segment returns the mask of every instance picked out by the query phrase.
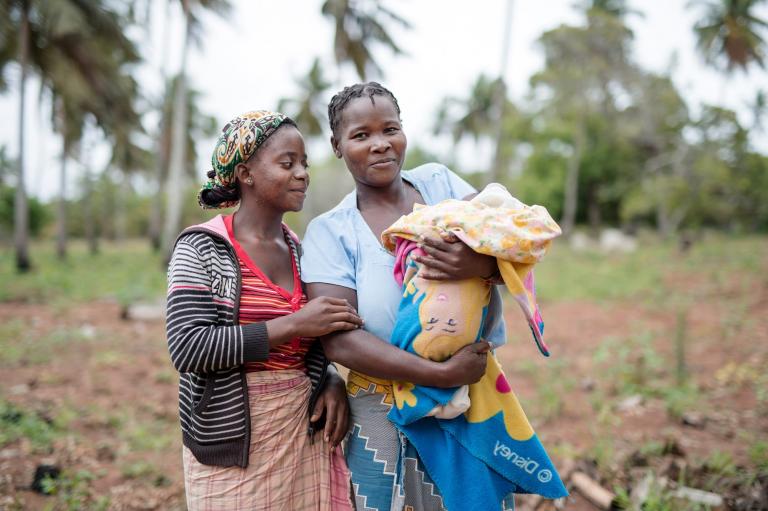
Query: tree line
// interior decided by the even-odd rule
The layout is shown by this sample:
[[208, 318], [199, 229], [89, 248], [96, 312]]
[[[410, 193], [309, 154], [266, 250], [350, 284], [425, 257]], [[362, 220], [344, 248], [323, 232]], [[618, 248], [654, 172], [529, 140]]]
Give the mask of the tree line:
[[[664, 236], [705, 226], [744, 231], [768, 229], [768, 157], [754, 148], [754, 138], [764, 131], [765, 94], [759, 91], [752, 102], [753, 121], [745, 126], [735, 112], [718, 105], [690, 106], [670, 77], [672, 70], [660, 74], [643, 69], [632, 57], [633, 35], [626, 18], [643, 15], [624, 0], [585, 0], [578, 5], [582, 21], [547, 31], [537, 40], [544, 57], [544, 68], [531, 77], [525, 99], [514, 103], [509, 97], [502, 66], [498, 76], [479, 75], [465, 96], [444, 98], [434, 115], [434, 134], [448, 134], [455, 142], [484, 140], [495, 148], [486, 173], [465, 176], [478, 185], [491, 180], [505, 183], [526, 202], [546, 204], [568, 234], [578, 225], [654, 226]], [[147, 24], [153, 0], [0, 0], [0, 92], [19, 96], [18, 147], [25, 147], [25, 98], [27, 77], [36, 76], [54, 129], [61, 142], [58, 200], [54, 208], [27, 196], [25, 152], [10, 155], [7, 148], [0, 148], [0, 208], [5, 229], [13, 231], [17, 269], [30, 270], [29, 237], [53, 219], [56, 226], [57, 252], [65, 260], [69, 235], [84, 236], [96, 252], [100, 233], [119, 239], [130, 233], [145, 235], [154, 250], [167, 252], [186, 215], [184, 197], [196, 179], [195, 139], [216, 134], [217, 120], [197, 107], [199, 92], [188, 82], [187, 63], [192, 42], [203, 43], [200, 15], [206, 11], [226, 16], [233, 11], [229, 0], [161, 0], [166, 23], [173, 3], [178, 2], [183, 22], [180, 68], [176, 76], [166, 76], [168, 43], [163, 44], [162, 94], [152, 98], [133, 77], [143, 58], [129, 30]], [[693, 28], [702, 59], [722, 74], [726, 93], [729, 76], [764, 68], [766, 21], [756, 14], [765, 0], [707, 0], [689, 3], [700, 18]], [[389, 8], [385, 0], [324, 0], [320, 12], [333, 26], [332, 54], [337, 67], [353, 69], [362, 81], [383, 76], [376, 57], [381, 52], [404, 53], [392, 35], [394, 27], [412, 30], [409, 20]], [[319, 55], [297, 83], [297, 93], [281, 100], [276, 107], [294, 117], [307, 138], [324, 136], [325, 109], [332, 84]], [[88, 160], [88, 147], [106, 140], [111, 152], [108, 166], [97, 173]], [[85, 169], [74, 199], [67, 200], [67, 177], [73, 164]], [[508, 53], [512, 1], [508, 0], [502, 56]], [[142, 174], [151, 192], [131, 189], [132, 175]], [[435, 158], [414, 146], [409, 163]], [[18, 78], [14, 90], [8, 85], [14, 70]], [[339, 171], [322, 164], [318, 173]], [[437, 158], [450, 164], [452, 153]]]

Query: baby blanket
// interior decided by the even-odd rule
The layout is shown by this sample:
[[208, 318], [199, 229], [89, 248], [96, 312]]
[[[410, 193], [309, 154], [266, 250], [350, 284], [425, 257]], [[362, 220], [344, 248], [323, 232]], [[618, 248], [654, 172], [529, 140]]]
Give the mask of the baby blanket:
[[[560, 229], [543, 207], [525, 205], [510, 195], [502, 185], [492, 184], [471, 201], [446, 200], [429, 207], [417, 205], [411, 214], [403, 216], [382, 234], [383, 245], [396, 255], [395, 274], [404, 291], [390, 341], [402, 349], [441, 362], [469, 343], [479, 340], [490, 297], [490, 284], [478, 278], [455, 281], [431, 281], [419, 277], [420, 265], [412, 259], [420, 236], [451, 232], [477, 252], [496, 257], [504, 283], [521, 308], [541, 354], [550, 355], [543, 338], [543, 322], [536, 303], [532, 268], [545, 254], [552, 239], [561, 234]], [[495, 356], [489, 352], [486, 373], [478, 383], [457, 389], [416, 386], [407, 382], [393, 382], [395, 404], [387, 416], [402, 431], [417, 450], [429, 473], [438, 486], [448, 509], [486, 510], [500, 508], [505, 496], [514, 492], [540, 494], [551, 499], [567, 495], [567, 491], [528, 421]]]

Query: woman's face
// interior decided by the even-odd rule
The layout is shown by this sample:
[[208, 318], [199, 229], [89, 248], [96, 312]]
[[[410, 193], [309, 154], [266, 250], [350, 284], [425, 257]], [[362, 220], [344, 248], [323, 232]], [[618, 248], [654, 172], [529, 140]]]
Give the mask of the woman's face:
[[[304, 142], [300, 132], [294, 126], [284, 125], [268, 138], [247, 163], [239, 176], [242, 197], [242, 201], [255, 201], [259, 204], [269, 206], [281, 212], [302, 210], [309, 182], [307, 158]], [[246, 183], [249, 176], [252, 180], [252, 186]]]
[[342, 111], [338, 133], [333, 136], [331, 141], [337, 157], [342, 157], [356, 182], [375, 187], [390, 185], [398, 176], [403, 164], [407, 143], [396, 108], [388, 97], [377, 95], [371, 97], [362, 97], [351, 100]]

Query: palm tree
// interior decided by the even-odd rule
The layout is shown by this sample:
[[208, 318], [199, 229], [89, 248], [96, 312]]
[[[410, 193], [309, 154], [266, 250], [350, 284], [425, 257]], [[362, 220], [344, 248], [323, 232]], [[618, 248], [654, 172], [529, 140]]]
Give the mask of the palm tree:
[[[133, 113], [133, 104], [137, 88], [127, 90], [121, 85], [126, 79], [124, 64], [138, 61], [138, 54], [132, 42], [125, 36], [122, 28], [123, 18], [99, 1], [82, 2], [77, 0], [44, 1], [38, 0], [1, 0], [0, 11], [4, 14], [0, 32], [0, 72], [13, 43], [7, 34], [16, 31], [15, 20], [20, 24], [17, 59], [21, 67], [19, 136], [20, 160], [16, 198], [16, 237], [17, 266], [21, 272], [29, 269], [28, 242], [28, 217], [24, 179], [24, 97], [26, 76], [30, 71], [39, 76], [43, 87], [53, 91], [54, 126], [63, 137], [62, 170], [62, 182], [66, 181], [66, 161], [81, 134], [85, 113], [93, 114], [104, 127], [120, 112]], [[65, 254], [66, 214], [59, 217], [59, 254]], [[64, 209], [65, 203], [61, 200], [60, 208]]]
[[182, 38], [181, 62], [178, 79], [178, 84], [175, 92], [173, 106], [173, 115], [171, 123], [171, 141], [168, 180], [166, 188], [167, 192], [167, 211], [162, 237], [166, 258], [170, 258], [173, 242], [179, 230], [182, 210], [182, 198], [184, 190], [184, 169], [186, 160], [185, 151], [186, 147], [184, 130], [188, 123], [186, 70], [189, 45], [192, 40], [200, 41], [200, 22], [196, 15], [196, 7], [207, 9], [222, 15], [226, 14], [230, 9], [229, 0], [180, 0], [184, 19], [184, 32]]
[[697, 36], [697, 45], [706, 62], [713, 67], [729, 74], [739, 67], [746, 72], [751, 64], [755, 63], [762, 68], [764, 67], [765, 42], [763, 33], [768, 27], [768, 23], [755, 15], [756, 8], [764, 0], [708, 0], [700, 3], [707, 9], [704, 17], [695, 25], [694, 30]]
[[385, 26], [393, 22], [407, 29], [411, 28], [410, 22], [383, 6], [380, 0], [363, 1], [359, 0], [325, 0], [321, 9], [322, 14], [332, 19], [335, 27], [334, 36], [334, 52], [337, 65], [341, 66], [345, 63], [351, 63], [354, 67], [361, 80], [365, 81], [372, 70], [376, 74], [381, 76], [382, 72], [372, 55], [372, 45], [379, 44], [388, 48], [397, 55], [404, 53], [389, 34]]
[[522, 118], [517, 110], [507, 97], [505, 87], [501, 78], [493, 79], [481, 74], [473, 85], [468, 97], [464, 98], [449, 97], [444, 99], [439, 105], [433, 130], [434, 134], [451, 133], [455, 147], [463, 138], [470, 137], [477, 143], [481, 139], [495, 141], [494, 159], [485, 180], [489, 182], [499, 182], [505, 179], [504, 171], [510, 160], [513, 146], [512, 142], [520, 131], [518, 124]]
[[[174, 117], [174, 100], [180, 79], [176, 76], [168, 82], [165, 88], [166, 92], [165, 100], [162, 107], [161, 116], [165, 121], [161, 123], [158, 135], [157, 148], [155, 155], [156, 186], [151, 206], [149, 232], [151, 247], [156, 251], [161, 249], [162, 208], [168, 180], [169, 156], [171, 152], [171, 124], [167, 121]], [[197, 159], [196, 140], [216, 135], [218, 128], [216, 119], [202, 112], [198, 107], [201, 92], [193, 88], [188, 87], [186, 96], [187, 100], [187, 124], [184, 130], [186, 148], [184, 152], [187, 161], [183, 167], [184, 173], [183, 177], [193, 179], [196, 175], [194, 170]]]
[[281, 98], [278, 104], [278, 110], [289, 114], [295, 120], [303, 134], [309, 137], [319, 136], [323, 134], [323, 127], [326, 123], [325, 102], [324, 93], [332, 84], [324, 78], [319, 59], [315, 58], [309, 72], [303, 77], [297, 80], [300, 90], [298, 97], [294, 98]]
[[471, 136], [476, 142], [482, 137], [490, 134], [494, 119], [493, 111], [499, 87], [499, 80], [494, 80], [481, 74], [472, 86], [469, 96], [464, 99], [450, 97], [443, 100], [438, 108], [436, 120], [433, 130], [435, 134], [450, 132], [455, 144], [467, 136]]

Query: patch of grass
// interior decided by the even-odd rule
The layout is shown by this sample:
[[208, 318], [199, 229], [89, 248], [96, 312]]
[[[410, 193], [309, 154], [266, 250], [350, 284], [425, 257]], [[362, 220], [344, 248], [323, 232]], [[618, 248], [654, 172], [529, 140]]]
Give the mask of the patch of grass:
[[534, 380], [537, 397], [536, 401], [531, 404], [533, 417], [540, 420], [546, 420], [556, 418], [562, 411], [564, 404], [564, 400], [568, 394], [576, 386], [573, 377], [567, 376], [572, 373], [568, 368], [568, 361], [564, 359], [547, 360], [544, 365], [538, 365], [529, 360], [520, 361], [518, 370]]
[[53, 242], [41, 242], [33, 243], [31, 251], [34, 267], [30, 273], [18, 274], [15, 270], [12, 250], [0, 251], [0, 280], [4, 283], [0, 290], [0, 302], [15, 301], [41, 303], [77, 303], [107, 298], [116, 299], [122, 303], [155, 298], [163, 295], [166, 283], [166, 274], [161, 264], [161, 257], [151, 252], [144, 240], [135, 240], [120, 245], [107, 243], [101, 244], [101, 252], [97, 255], [89, 254], [86, 245], [79, 240], [71, 244], [68, 259], [64, 261], [57, 261]]
[[125, 360], [125, 355], [117, 351], [105, 349], [99, 351], [93, 355], [92, 360], [97, 367], [105, 367], [107, 368], [120, 366]]
[[92, 481], [98, 477], [88, 470], [79, 470], [72, 472], [65, 471], [57, 478], [47, 478], [42, 481], [43, 489], [45, 493], [56, 497], [56, 503], [50, 503], [46, 508], [52, 510], [73, 511], [85, 509], [96, 511], [106, 511], [109, 507], [110, 502], [108, 497], [104, 496], [98, 497], [93, 495], [91, 487]]
[[610, 472], [613, 470], [615, 463], [615, 447], [612, 440], [612, 436], [596, 430], [593, 434], [595, 441], [590, 453], [591, 456], [595, 461], [598, 467], [601, 471]]
[[717, 491], [722, 485], [723, 479], [734, 479], [738, 474], [738, 468], [731, 454], [719, 450], [715, 450], [705, 459], [702, 465], [707, 471], [708, 477], [704, 489], [711, 491]]
[[646, 330], [624, 338], [609, 337], [596, 349], [593, 355], [593, 361], [596, 367], [600, 367], [603, 378], [612, 386], [611, 391], [621, 396], [637, 394], [648, 395], [653, 383], [658, 381], [664, 367], [664, 361], [653, 346], [654, 335]]
[[74, 343], [90, 340], [92, 335], [79, 328], [57, 328], [44, 335], [37, 333], [21, 320], [13, 320], [0, 326], [0, 366], [37, 365], [47, 363], [63, 350], [71, 348]]
[[51, 452], [54, 440], [63, 432], [55, 421], [47, 420], [36, 413], [28, 411], [4, 400], [0, 400], [0, 448], [23, 438], [27, 439], [35, 452]]
[[579, 451], [576, 447], [571, 444], [567, 442], [561, 442], [556, 444], [552, 444], [549, 449], [553, 456], [562, 460], [575, 459], [580, 455]]
[[759, 472], [764, 474], [768, 474], [768, 441], [762, 440], [758, 440], [750, 446], [748, 453], [751, 462], [755, 465]]
[[121, 472], [123, 476], [129, 479], [151, 478], [156, 475], [156, 470], [152, 464], [143, 460], [139, 460], [123, 465], [121, 469]]
[[672, 417], [678, 419], [682, 417], [684, 413], [693, 410], [702, 411], [702, 396], [697, 386], [689, 382], [682, 385], [672, 385], [659, 389], [659, 393], [665, 403], [668, 414]]
[[154, 379], [155, 379], [155, 382], [162, 384], [170, 384], [176, 382], [177, 378], [177, 373], [169, 368], [165, 368], [156, 372]]
[[[757, 236], [744, 237], [713, 233], [699, 241], [684, 255], [680, 254], [676, 241], [664, 241], [652, 236], [640, 236], [639, 241], [640, 248], [635, 252], [627, 254], [608, 254], [595, 250], [575, 251], [563, 240], [556, 240], [542, 262], [536, 266], [537, 295], [544, 301], [573, 300], [608, 301], [630, 299], [659, 306], [681, 300], [688, 301], [698, 296], [721, 293], [736, 282], [743, 291], [754, 283], [754, 278], [743, 278], [738, 275], [764, 275], [765, 260], [761, 257], [768, 249], [768, 238]], [[691, 276], [692, 289], [671, 289], [666, 281], [668, 276], [681, 277]]]
[[125, 423], [119, 434], [126, 441], [131, 452], [142, 451], [159, 451], [168, 448], [172, 442], [172, 435], [175, 431], [175, 423], [166, 423], [168, 422], [149, 419], [136, 419], [130, 422]]
[[644, 296], [650, 299], [658, 293], [663, 281], [664, 265], [654, 263], [665, 259], [673, 249], [670, 244], [653, 244], [631, 254], [606, 254], [596, 251], [574, 251], [565, 242], [555, 241], [546, 257], [535, 269], [538, 296], [544, 301], [573, 300], [611, 301], [611, 300]]
[[142, 479], [148, 481], [150, 481], [153, 486], [160, 487], [168, 486], [171, 482], [164, 474], [159, 471], [157, 467], [146, 461], [140, 460], [124, 464], [121, 470], [122, 475], [128, 479]]
[[[664, 401], [668, 414], [672, 417], [678, 419], [686, 412], [694, 409], [701, 410], [703, 397], [697, 385], [692, 381], [680, 378], [680, 361], [666, 360], [653, 346], [655, 334], [645, 331], [622, 338], [607, 338], [593, 353], [593, 365], [598, 368], [607, 393], [620, 397], [638, 395], [650, 398], [658, 398]], [[592, 400], [593, 407], [598, 414], [598, 422], [603, 416], [608, 420], [614, 416], [610, 402], [602, 392], [596, 392]], [[669, 377], [676, 373], [676, 378]]]
[[638, 451], [641, 455], [649, 458], [658, 457], [663, 455], [666, 449], [666, 443], [654, 440], [650, 440], [641, 445]]

